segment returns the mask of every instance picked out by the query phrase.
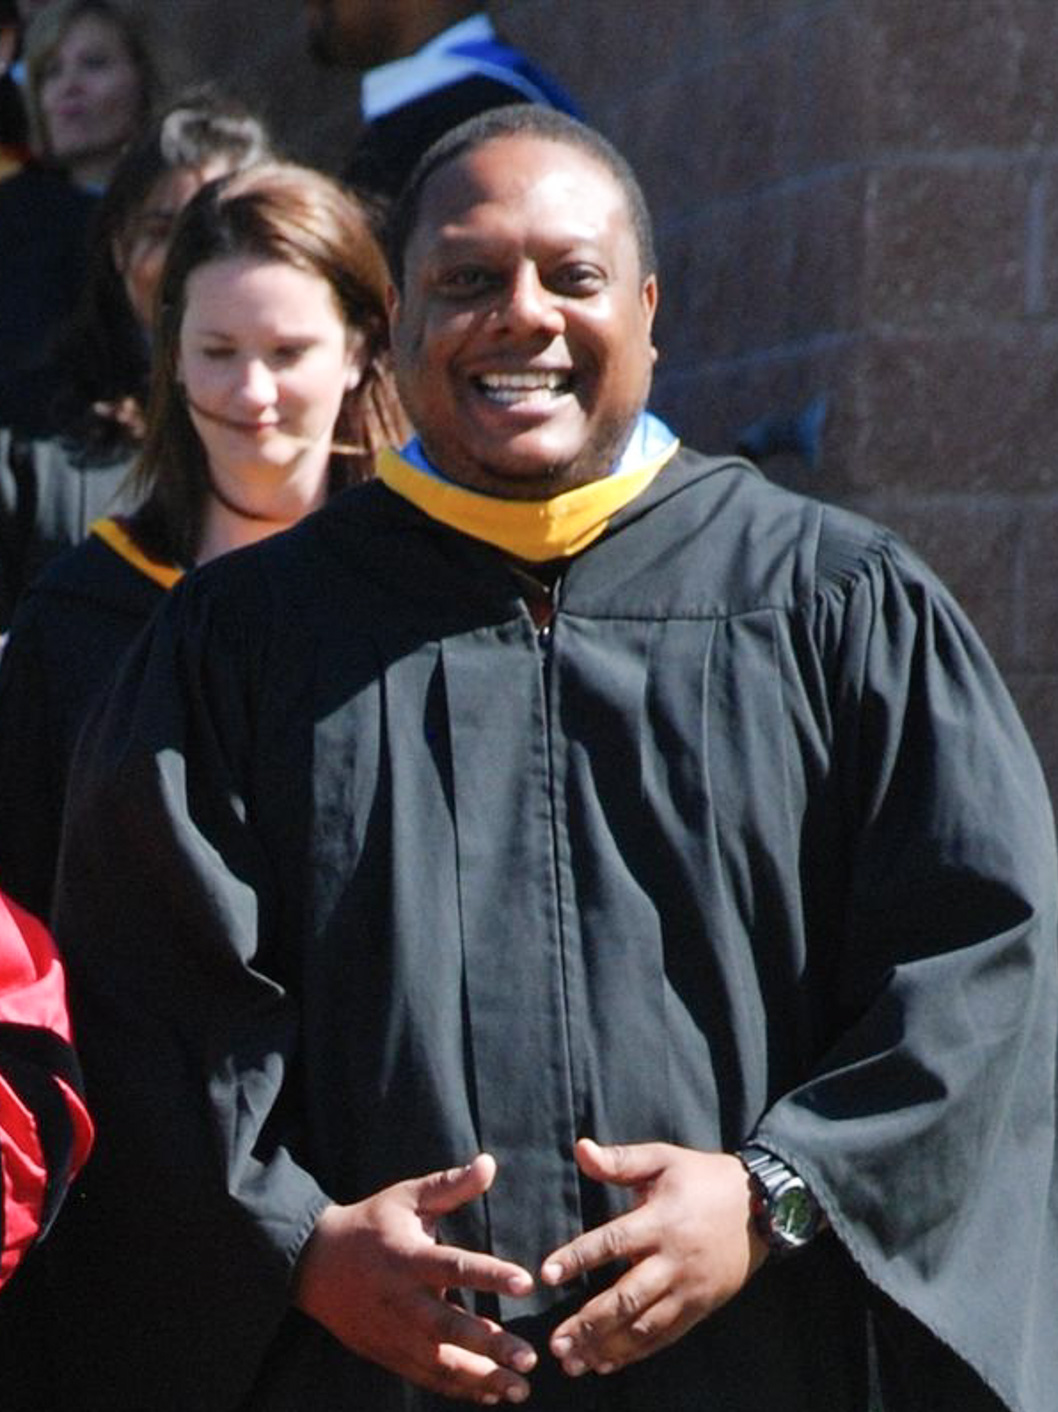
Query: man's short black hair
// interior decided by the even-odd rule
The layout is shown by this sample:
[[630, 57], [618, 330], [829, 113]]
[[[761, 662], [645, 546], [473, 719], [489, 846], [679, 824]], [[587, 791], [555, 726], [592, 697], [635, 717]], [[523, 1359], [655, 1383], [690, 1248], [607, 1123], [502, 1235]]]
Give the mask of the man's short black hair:
[[425, 185], [441, 168], [493, 140], [515, 136], [534, 136], [586, 152], [611, 174], [624, 196], [638, 250], [641, 276], [645, 279], [657, 270], [652, 222], [640, 184], [627, 161], [607, 139], [590, 127], [564, 113], [544, 105], [519, 103], [486, 110], [447, 132], [428, 149], [419, 160], [390, 210], [385, 232], [385, 246], [393, 279], [399, 291], [404, 287], [404, 256], [418, 221]]

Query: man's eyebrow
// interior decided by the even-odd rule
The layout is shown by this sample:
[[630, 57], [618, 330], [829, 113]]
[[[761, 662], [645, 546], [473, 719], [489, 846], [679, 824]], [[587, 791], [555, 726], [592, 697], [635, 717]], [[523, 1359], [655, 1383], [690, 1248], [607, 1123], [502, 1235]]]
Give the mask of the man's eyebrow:
[[468, 230], [441, 230], [436, 233], [431, 246], [427, 247], [425, 254], [428, 259], [432, 250], [457, 251], [464, 249], [475, 252], [488, 251], [502, 252], [512, 247], [562, 252], [584, 250], [599, 250], [603, 244], [597, 232], [589, 230], [571, 230], [541, 235], [525, 244], [517, 235], [508, 237], [492, 233], [481, 234]]
[[481, 258], [491, 256], [499, 257], [507, 247], [504, 242], [498, 242], [493, 238], [485, 239], [471, 235], [453, 234], [449, 236], [440, 235], [423, 254], [422, 259], [427, 263], [456, 258], [466, 255]]
[[490, 244], [502, 242], [502, 237], [498, 237], [495, 233], [484, 233], [476, 230], [471, 226], [464, 226], [451, 223], [436, 229], [434, 239], [434, 244], [470, 244], [479, 245], [484, 242]]

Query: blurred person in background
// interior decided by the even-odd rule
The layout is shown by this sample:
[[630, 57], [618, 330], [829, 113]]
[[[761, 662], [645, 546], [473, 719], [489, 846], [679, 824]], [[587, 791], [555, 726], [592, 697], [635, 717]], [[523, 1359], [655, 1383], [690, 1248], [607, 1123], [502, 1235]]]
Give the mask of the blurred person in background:
[[21, 25], [18, 8], [14, 0], [0, 0], [0, 180], [12, 175], [23, 167], [29, 158], [28, 135], [28, 120], [19, 84], [15, 72], [21, 39]]
[[311, 52], [320, 62], [346, 66], [362, 74], [361, 105], [364, 125], [345, 176], [359, 193], [372, 196], [382, 205], [397, 194], [421, 154], [446, 131], [482, 110], [529, 100], [577, 115], [577, 105], [559, 84], [524, 54], [500, 38], [479, 0], [305, 0]]
[[85, 275], [91, 217], [126, 145], [140, 132], [156, 100], [158, 83], [154, 64], [135, 19], [111, 0], [55, 0], [34, 15], [25, 37], [25, 97], [33, 161], [0, 184], [0, 247], [4, 254], [4, 277], [0, 284], [0, 373], [33, 367], [47, 357], [55, 330], [74, 305]]
[[32, 158], [29, 143], [29, 123], [23, 91], [26, 80], [26, 66], [22, 51], [25, 31], [33, 17], [48, 4], [48, 0], [0, 0], [0, 180], [20, 170]]
[[94, 225], [88, 273], [80, 298], [52, 359], [38, 369], [0, 378], [0, 626], [7, 626], [19, 593], [52, 555], [84, 538], [91, 523], [109, 510], [132, 507], [131, 490], [123, 490], [134, 457], [142, 442], [150, 363], [150, 328], [154, 296], [176, 219], [187, 202], [206, 182], [270, 156], [269, 138], [261, 121], [233, 101], [212, 92], [193, 92], [176, 99], [124, 155], [99, 206]]

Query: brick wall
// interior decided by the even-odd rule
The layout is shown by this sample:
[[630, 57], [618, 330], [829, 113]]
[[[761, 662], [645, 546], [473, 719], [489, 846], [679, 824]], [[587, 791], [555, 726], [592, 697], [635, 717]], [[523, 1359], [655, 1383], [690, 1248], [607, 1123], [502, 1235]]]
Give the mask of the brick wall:
[[825, 396], [827, 412], [817, 467], [780, 456], [766, 465], [777, 479], [869, 512], [905, 533], [961, 598], [1000, 664], [1058, 792], [1058, 157], [1058, 10], [1032, 0], [841, 0], [809, 4], [790, 0], [666, 0], [649, 11], [662, 22], [647, 30], [640, 7], [608, 1], [524, 0], [509, 15], [536, 52], [560, 64], [602, 128], [626, 151], [644, 182], [658, 221], [664, 282], [656, 404], [695, 444], [728, 450], [741, 429], [768, 414], [798, 412], [816, 396]]
[[[801, 489], [862, 508], [905, 532], [961, 597], [1003, 668], [1058, 789], [1058, 577], [1050, 567], [1058, 520], [1058, 10], [1040, 0], [661, 0], [647, 7], [625, 0], [498, 0], [493, 9], [507, 31], [576, 91], [593, 121], [626, 152], [643, 181], [658, 223], [663, 282], [655, 406], [702, 450], [730, 449], [739, 430], [766, 415], [796, 413], [817, 396], [827, 400], [817, 466], [783, 456], [767, 462], [768, 473]], [[152, 0], [146, 5], [177, 48], [264, 107], [294, 154], [336, 168], [356, 120], [355, 83], [348, 75], [320, 73], [303, 54], [299, 0], [271, 0], [265, 25], [251, 0]]]

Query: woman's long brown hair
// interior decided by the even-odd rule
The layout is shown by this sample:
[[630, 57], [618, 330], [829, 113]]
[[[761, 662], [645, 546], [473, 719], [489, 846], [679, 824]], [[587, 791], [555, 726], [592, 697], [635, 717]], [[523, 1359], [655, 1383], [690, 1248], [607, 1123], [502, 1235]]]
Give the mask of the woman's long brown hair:
[[364, 206], [338, 183], [316, 170], [287, 163], [264, 163], [206, 185], [191, 201], [179, 217], [160, 285], [154, 325], [155, 346], [144, 444], [133, 478], [144, 499], [133, 524], [136, 538], [151, 555], [187, 565], [194, 562], [210, 488], [207, 454], [191, 420], [177, 374], [179, 343], [189, 277], [198, 267], [215, 260], [244, 256], [285, 263], [324, 279], [332, 289], [348, 325], [365, 339], [366, 364], [360, 383], [345, 395], [335, 427], [331, 479], [331, 492], [371, 477], [376, 451], [405, 439], [407, 428], [392, 378], [385, 299], [388, 272]]

